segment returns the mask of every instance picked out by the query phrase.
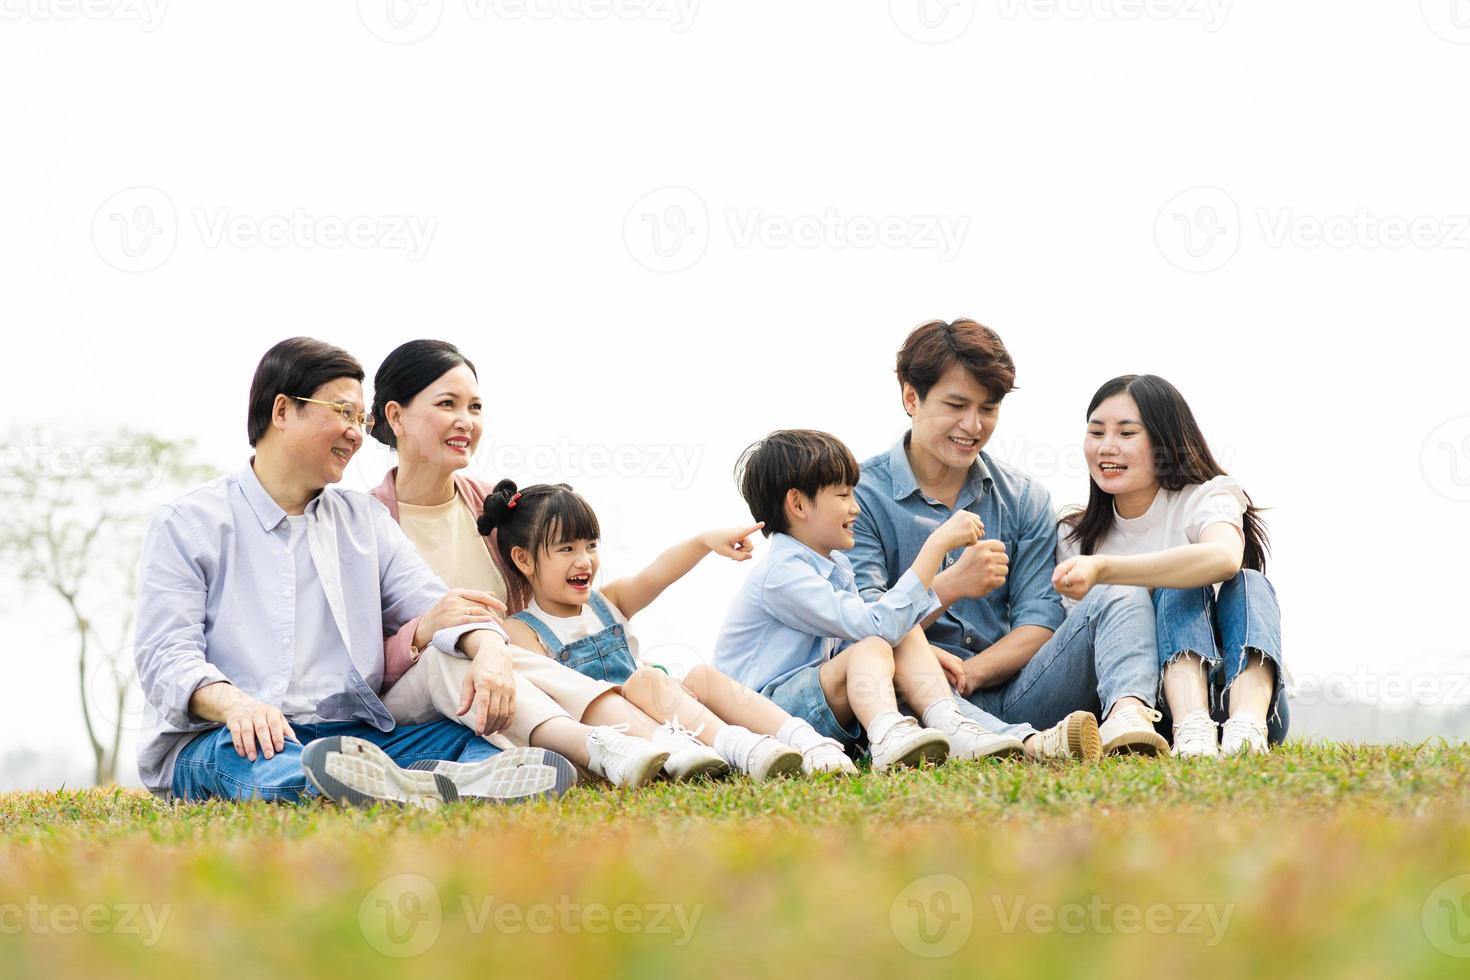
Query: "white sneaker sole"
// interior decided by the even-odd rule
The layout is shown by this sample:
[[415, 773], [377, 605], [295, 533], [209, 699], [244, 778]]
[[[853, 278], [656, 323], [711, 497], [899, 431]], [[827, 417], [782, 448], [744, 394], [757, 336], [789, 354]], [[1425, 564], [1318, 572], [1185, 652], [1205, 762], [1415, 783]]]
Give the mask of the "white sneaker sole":
[[873, 758], [873, 769], [877, 771], [886, 771], [900, 767], [918, 767], [927, 762], [937, 766], [945, 761], [949, 754], [949, 744], [942, 734], [915, 736], [914, 740], [891, 758], [881, 762]]
[[686, 762], [677, 761], [686, 753], [672, 754], [662, 768], [673, 782], [684, 782], [704, 778], [718, 778], [729, 774], [731, 767], [724, 759], [712, 754], [690, 748], [684, 751], [693, 758]]
[[[1102, 747], [1097, 719], [1091, 712], [1078, 710], [1070, 714], [1059, 723], [1063, 728], [1063, 739], [1067, 758], [1074, 758], [1089, 762], [1099, 761], [1102, 756]], [[1045, 758], [1060, 758], [1057, 756], [1048, 756]]]
[[537, 748], [516, 748], [504, 751], [486, 760], [468, 764], [442, 760], [425, 760], [412, 764], [409, 769], [439, 773], [448, 777], [455, 786], [460, 800], [475, 800], [494, 803], [535, 798], [553, 799], [560, 796], [578, 783], [577, 773], [570, 761], [556, 753]]
[[962, 753], [954, 753], [952, 742], [950, 760], [973, 761], [988, 758], [1010, 758], [1024, 755], [1024, 744], [1016, 738], [998, 737], [989, 740], [974, 748]]
[[324, 797], [339, 804], [366, 808], [385, 803], [433, 810], [457, 798], [457, 790], [447, 777], [431, 772], [407, 770], [397, 766], [385, 752], [373, 743], [350, 736], [335, 736], [312, 741], [303, 748], [302, 765], [307, 778]]
[[607, 777], [609, 782], [618, 788], [639, 789], [649, 784], [661, 773], [668, 758], [668, 753], [660, 751], [647, 756], [643, 759], [640, 767], [630, 774], [620, 774], [620, 779], [616, 780]]
[[1171, 753], [1167, 740], [1153, 731], [1132, 730], [1124, 732], [1110, 739], [1102, 746], [1103, 755], [1138, 755], [1168, 757]]
[[772, 752], [765, 760], [763, 765], [753, 769], [749, 774], [750, 778], [757, 780], [766, 780], [783, 777], [801, 775], [803, 766], [803, 758], [800, 752], [793, 748], [785, 747], [783, 751]]

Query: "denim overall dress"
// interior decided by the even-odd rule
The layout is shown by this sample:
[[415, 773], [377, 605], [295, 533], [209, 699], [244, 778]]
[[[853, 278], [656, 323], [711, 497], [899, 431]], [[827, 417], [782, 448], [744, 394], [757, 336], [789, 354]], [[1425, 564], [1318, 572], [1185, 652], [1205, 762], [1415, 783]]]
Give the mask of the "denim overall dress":
[[545, 647], [557, 661], [593, 679], [621, 685], [638, 669], [630, 650], [624, 625], [617, 622], [604, 598], [595, 590], [590, 593], [590, 604], [603, 625], [603, 630], [564, 645], [544, 622], [527, 610], [515, 614], [511, 617], [525, 623], [533, 629]]

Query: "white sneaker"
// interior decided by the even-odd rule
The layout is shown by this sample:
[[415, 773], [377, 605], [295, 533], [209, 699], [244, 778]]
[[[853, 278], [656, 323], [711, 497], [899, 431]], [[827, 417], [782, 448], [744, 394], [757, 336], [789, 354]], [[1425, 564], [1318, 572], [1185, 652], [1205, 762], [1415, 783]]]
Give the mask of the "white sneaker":
[[936, 729], [945, 735], [950, 745], [950, 759], [973, 760], [989, 757], [1010, 757], [1023, 754], [1024, 747], [1021, 741], [1013, 737], [990, 732], [974, 721], [954, 711], [946, 719], [937, 725]]
[[1220, 751], [1223, 755], [1246, 754], [1265, 754], [1270, 752], [1266, 725], [1253, 719], [1231, 717], [1224, 723]]
[[651, 742], [626, 735], [627, 723], [595, 727], [586, 737], [589, 753], [589, 770], [616, 786], [636, 789], [648, 784], [658, 775], [669, 756], [668, 752], [655, 746]]
[[1103, 754], [1136, 754], [1166, 756], [1170, 754], [1168, 743], [1154, 728], [1154, 723], [1162, 719], [1162, 714], [1151, 708], [1132, 706], [1116, 708], [1100, 727], [1099, 733]]
[[834, 739], [823, 737], [821, 741], [808, 747], [802, 754], [801, 771], [808, 776], [823, 773], [830, 773], [842, 775], [854, 775], [858, 773], [858, 769], [847, 754], [841, 743]]
[[795, 749], [768, 735], [760, 735], [756, 743], [744, 756], [743, 763], [739, 767], [744, 774], [756, 780], [763, 780], [784, 776], [801, 774], [803, 766], [803, 755]]
[[1173, 730], [1173, 754], [1178, 757], [1218, 757], [1220, 753], [1219, 744], [1219, 726], [1213, 720], [1208, 712], [1202, 709], [1196, 709], [1174, 723]]
[[1052, 727], [1037, 733], [1035, 746], [1037, 759], [1078, 759], [1090, 762], [1098, 761], [1101, 757], [1101, 745], [1097, 720], [1091, 712], [1079, 710], [1072, 712]]
[[937, 765], [943, 763], [948, 756], [950, 747], [946, 736], [940, 731], [923, 727], [913, 718], [905, 716], [892, 724], [879, 740], [871, 742], [872, 768], [876, 771], [883, 771], [900, 766], [917, 767], [926, 761]]
[[715, 778], [729, 773], [731, 767], [714, 749], [701, 742], [697, 737], [703, 726], [693, 732], [684, 727], [675, 716], [661, 726], [649, 741], [654, 746], [670, 753], [662, 768], [671, 780], [679, 782], [701, 777]]
[[385, 803], [432, 809], [455, 801], [500, 802], [557, 796], [570, 786], [570, 764], [553, 753], [547, 753], [565, 765], [565, 770], [553, 765], [527, 762], [522, 757], [498, 755], [476, 763], [459, 763], [441, 760], [424, 760], [404, 769], [375, 743], [352, 736], [332, 736], [311, 741], [302, 750], [302, 767], [309, 781], [324, 797], [341, 804], [366, 808]]

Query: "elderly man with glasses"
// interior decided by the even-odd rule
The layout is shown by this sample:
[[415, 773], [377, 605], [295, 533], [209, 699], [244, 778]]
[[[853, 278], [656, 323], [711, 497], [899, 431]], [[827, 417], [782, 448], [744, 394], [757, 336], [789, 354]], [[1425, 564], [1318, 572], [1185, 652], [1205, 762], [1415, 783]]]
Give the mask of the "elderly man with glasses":
[[[511, 799], [561, 792], [574, 778], [566, 760], [539, 749], [498, 750], [453, 719], [397, 727], [379, 697], [389, 662], [409, 662], [409, 649], [434, 645], [473, 656], [482, 645], [506, 643], [490, 597], [450, 592], [426, 565], [385, 509], [366, 495], [333, 488], [364, 439], [363, 369], [347, 352], [311, 338], [291, 338], [270, 349], [257, 367], [249, 398], [248, 437], [255, 454], [242, 470], [184, 494], [156, 514], [144, 544], [135, 649], [151, 723], [138, 748], [140, 776], [151, 791], [184, 799], [293, 800], [321, 793], [345, 803], [392, 802], [429, 807], [460, 798]], [[513, 683], [508, 676], [501, 694], [487, 689], [470, 709], [486, 716], [513, 710]]]

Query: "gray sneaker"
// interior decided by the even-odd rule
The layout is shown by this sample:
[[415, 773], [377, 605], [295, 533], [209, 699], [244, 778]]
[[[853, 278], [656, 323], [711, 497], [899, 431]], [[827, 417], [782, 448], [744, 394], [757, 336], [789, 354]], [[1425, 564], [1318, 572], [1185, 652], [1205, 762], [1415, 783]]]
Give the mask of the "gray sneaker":
[[[325, 798], [344, 805], [366, 808], [383, 803], [433, 809], [462, 798], [456, 779], [445, 773], [400, 767], [377, 744], [353, 736], [333, 736], [312, 741], [303, 748], [301, 760], [305, 776]], [[525, 766], [493, 757], [475, 764], [451, 764], [462, 767], [471, 799], [500, 801], [538, 797], [557, 784], [557, 769], [539, 765]]]

